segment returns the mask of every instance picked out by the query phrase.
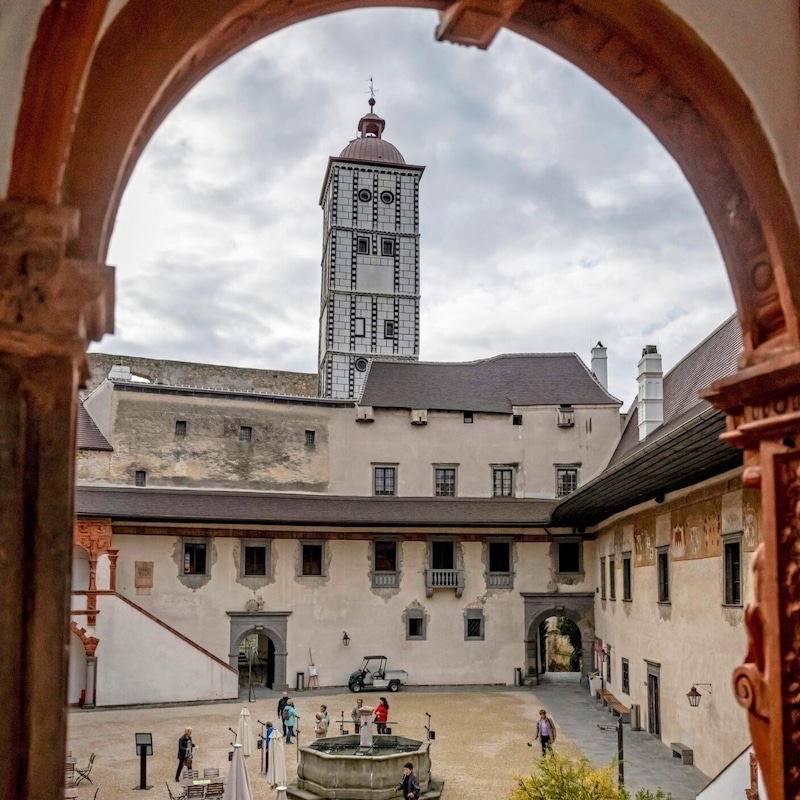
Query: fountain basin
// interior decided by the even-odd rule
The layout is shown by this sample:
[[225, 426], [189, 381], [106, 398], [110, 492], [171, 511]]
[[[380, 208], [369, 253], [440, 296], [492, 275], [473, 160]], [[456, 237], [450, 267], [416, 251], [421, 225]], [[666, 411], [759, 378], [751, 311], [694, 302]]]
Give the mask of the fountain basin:
[[293, 795], [291, 786], [289, 796], [324, 798], [328, 800], [398, 800], [396, 788], [403, 778], [403, 766], [407, 761], [412, 763], [420, 781], [421, 792], [424, 796], [429, 787], [431, 770], [430, 743], [404, 737], [386, 735], [374, 736], [373, 748], [361, 748], [358, 735], [321, 738], [306, 746], [300, 748], [297, 787], [300, 791]]

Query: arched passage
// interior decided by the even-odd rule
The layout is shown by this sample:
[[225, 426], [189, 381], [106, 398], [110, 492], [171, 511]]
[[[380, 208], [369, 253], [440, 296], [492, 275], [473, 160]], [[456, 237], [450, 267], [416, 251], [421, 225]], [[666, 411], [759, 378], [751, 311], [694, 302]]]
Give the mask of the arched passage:
[[544, 670], [541, 664], [541, 640], [540, 631], [543, 624], [552, 617], [565, 617], [570, 620], [578, 627], [581, 637], [581, 678], [584, 678], [593, 665], [594, 619], [594, 595], [590, 593], [521, 593], [524, 600], [525, 638], [525, 674], [537, 680]]
[[229, 657], [231, 666], [235, 669], [239, 669], [239, 658], [240, 646], [244, 639], [255, 634], [267, 637], [274, 646], [267, 651], [272, 653], [274, 662], [270, 669], [273, 689], [287, 689], [287, 640], [289, 612], [227, 612], [231, 620]]

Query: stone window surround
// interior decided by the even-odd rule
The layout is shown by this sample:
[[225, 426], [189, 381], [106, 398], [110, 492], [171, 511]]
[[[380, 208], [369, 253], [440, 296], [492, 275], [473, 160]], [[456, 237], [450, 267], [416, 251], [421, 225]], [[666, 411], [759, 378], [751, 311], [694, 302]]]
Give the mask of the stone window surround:
[[[491, 474], [492, 497], [509, 497], [513, 498], [515, 495], [516, 471], [516, 465], [512, 464], [490, 464]], [[501, 475], [501, 490], [499, 494], [497, 491], [497, 479], [498, 473], [505, 473], [510, 472], [510, 480], [509, 493], [505, 494], [505, 480]]]
[[[467, 608], [464, 612], [464, 641], [483, 641], [485, 638], [485, 627], [484, 612], [482, 608]], [[470, 626], [474, 629], [476, 620], [479, 624], [479, 633], [470, 635]], [[469, 626], [472, 621], [473, 625]]]
[[[271, 577], [272, 566], [271, 539], [240, 539], [239, 578], [251, 578], [263, 579]], [[246, 547], [263, 547], [265, 550], [265, 575], [246, 573]]]
[[[742, 543], [743, 535], [741, 531], [729, 534], [722, 535], [722, 579], [723, 601], [722, 605], [728, 607], [739, 608], [743, 606], [743, 582], [744, 578], [743, 563], [743, 552]], [[735, 567], [732, 563], [729, 569], [729, 554], [734, 552], [733, 547], [738, 548], [738, 561]], [[729, 574], [735, 568], [735, 575]]]
[[632, 554], [630, 551], [622, 552], [623, 602], [632, 602], [632, 575], [633, 577], [632, 566], [633, 562], [632, 558]]
[[[398, 464], [384, 463], [372, 463], [372, 493], [376, 496], [397, 496], [398, 482]], [[391, 470], [391, 478], [392, 486], [391, 491], [386, 491], [386, 480], [389, 474], [387, 470]], [[378, 470], [384, 471], [381, 477], [383, 487], [379, 492], [378, 487]]]
[[[562, 575], [567, 575], [572, 576], [584, 574], [584, 566], [583, 549], [582, 545], [583, 541], [582, 537], [567, 536], [563, 537], [559, 536], [556, 543], [558, 547], [556, 570], [557, 574]], [[562, 544], [575, 544], [578, 543], [578, 571], [565, 571], [561, 570], [561, 557], [560, 548]]]
[[[579, 485], [580, 463], [574, 463], [570, 464], [554, 464], [555, 471], [556, 491], [556, 497], [563, 497], [567, 496], [577, 489]], [[563, 487], [563, 482], [570, 478], [571, 488], [567, 491], [562, 491]]]
[[[667, 605], [671, 604], [670, 587], [669, 544], [656, 548], [657, 581], [658, 603]], [[667, 591], [662, 591], [663, 587]]]
[[[327, 557], [327, 548], [325, 539], [317, 540], [299, 540], [300, 551], [298, 565], [298, 578], [314, 578], [327, 577], [326, 561]], [[320, 546], [320, 573], [316, 574], [304, 573], [304, 548], [307, 546]]]
[[[427, 622], [424, 610], [412, 609], [408, 609], [405, 613], [405, 624], [406, 640], [413, 641], [423, 641], [427, 639]], [[411, 624], [412, 620], [419, 620], [419, 634], [411, 634]]]
[[[433, 465], [433, 493], [435, 497], [457, 497], [458, 464], [452, 463], [437, 463]], [[453, 475], [452, 488], [452, 493], [438, 491], [440, 487], [438, 479], [440, 470], [441, 472], [452, 471]], [[445, 489], [448, 485], [445, 475], [442, 475], [444, 482], [442, 485]]]

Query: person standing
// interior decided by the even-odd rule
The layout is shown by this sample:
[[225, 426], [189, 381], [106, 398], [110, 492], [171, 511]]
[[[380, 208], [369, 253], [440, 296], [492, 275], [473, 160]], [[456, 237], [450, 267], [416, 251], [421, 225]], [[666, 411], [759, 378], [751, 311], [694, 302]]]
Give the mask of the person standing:
[[178, 747], [178, 767], [176, 772], [175, 781], [179, 783], [183, 767], [191, 768], [194, 748], [194, 744], [192, 740], [192, 728], [188, 726], [185, 730], [184, 735], [179, 738]]
[[284, 721], [286, 733], [286, 743], [291, 744], [298, 716], [296, 710], [295, 710], [293, 701], [289, 699], [284, 707]]
[[290, 698], [288, 691], [283, 691], [281, 697], [278, 702], [277, 709], [278, 715], [278, 719], [281, 720], [282, 726], [283, 735], [286, 736], [286, 726], [285, 721], [283, 715], [283, 710]]
[[539, 714], [539, 719], [536, 724], [536, 731], [535, 740], [540, 740], [543, 756], [548, 750], [552, 750], [552, 745], [555, 741], [556, 737], [556, 731], [554, 722], [552, 718], [548, 716], [545, 709], [540, 709]]
[[386, 724], [388, 721], [389, 705], [387, 699], [384, 697], [380, 697], [380, 702], [375, 709], [375, 721], [378, 735], [386, 733]]
[[359, 697], [351, 712], [351, 718], [354, 724], [355, 734], [359, 734], [362, 721], [362, 717], [361, 710], [363, 706], [363, 700]]
[[316, 719], [314, 730], [317, 738], [321, 738], [327, 736], [330, 720], [326, 704], [320, 704], [320, 711], [315, 715]]
[[405, 762], [403, 771], [404, 775], [402, 782], [396, 788], [396, 790], [402, 792], [402, 795], [405, 800], [418, 800], [420, 793], [420, 785], [418, 777], [413, 770], [413, 764], [410, 762]]

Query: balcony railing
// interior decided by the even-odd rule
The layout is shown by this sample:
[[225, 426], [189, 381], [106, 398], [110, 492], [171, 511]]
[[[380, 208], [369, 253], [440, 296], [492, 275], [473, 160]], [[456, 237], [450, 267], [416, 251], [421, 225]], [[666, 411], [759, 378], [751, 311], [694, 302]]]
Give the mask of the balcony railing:
[[511, 573], [487, 573], [487, 588], [511, 588], [513, 584], [513, 577]]
[[446, 589], [450, 588], [455, 589], [455, 593], [456, 597], [461, 597], [464, 587], [464, 570], [458, 569], [426, 569], [426, 597], [432, 597], [434, 589]]
[[373, 588], [396, 588], [399, 584], [399, 574], [396, 572], [373, 572], [372, 577], [372, 584]]

